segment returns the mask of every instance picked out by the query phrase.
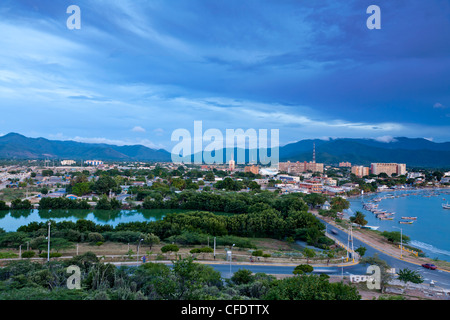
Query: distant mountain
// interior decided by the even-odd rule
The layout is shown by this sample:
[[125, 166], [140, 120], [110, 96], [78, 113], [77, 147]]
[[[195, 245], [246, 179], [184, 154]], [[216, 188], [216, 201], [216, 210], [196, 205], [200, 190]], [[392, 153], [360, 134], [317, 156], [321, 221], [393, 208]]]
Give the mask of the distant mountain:
[[0, 158], [17, 159], [71, 159], [78, 160], [82, 159], [86, 160], [91, 159], [107, 160], [126, 161], [145, 160], [150, 161], [170, 161], [171, 157], [169, 152], [163, 149], [153, 149], [140, 145], [122, 146], [118, 146], [106, 144], [99, 144], [83, 143], [72, 141], [55, 141], [42, 138], [29, 138], [16, 133], [11, 133], [0, 137]]
[[[303, 140], [293, 143], [288, 144], [279, 148], [279, 158], [281, 162], [288, 161], [312, 161], [313, 155], [313, 145], [315, 142], [316, 152], [316, 162], [328, 164], [336, 164], [347, 161], [354, 164], [367, 166], [374, 162], [389, 162], [406, 163], [408, 167], [433, 167], [450, 168], [450, 142], [441, 143], [437, 143], [424, 139], [398, 137], [386, 142], [370, 139], [354, 139], [346, 138], [325, 140], [315, 139]], [[251, 156], [248, 149], [244, 150], [235, 148], [233, 158], [238, 164], [238, 151], [245, 151], [245, 163], [254, 163], [261, 160], [258, 156]], [[223, 158], [225, 164], [230, 157], [226, 157], [225, 150], [222, 150]], [[194, 161], [194, 157], [192, 155], [185, 158], [187, 160]]]
[[[433, 167], [450, 168], [450, 142], [436, 143], [426, 139], [398, 137], [385, 142], [372, 139], [354, 139], [346, 138], [325, 140], [315, 139], [303, 140], [280, 147], [279, 152], [280, 161], [311, 161], [314, 142], [316, 147], [316, 162], [328, 164], [336, 164], [345, 161], [360, 165], [369, 165], [373, 162], [389, 162], [406, 163], [408, 167]], [[17, 159], [89, 159], [127, 161], [171, 161], [171, 153], [163, 149], [156, 150], [140, 145], [118, 146], [106, 144], [95, 144], [70, 141], [54, 141], [42, 138], [29, 138], [16, 133], [10, 133], [0, 138], [0, 158]], [[238, 162], [238, 152], [244, 151], [246, 163], [254, 163], [260, 160], [258, 154], [255, 158], [249, 150], [234, 148], [234, 161]], [[223, 163], [227, 162], [226, 153], [223, 149]], [[184, 159], [193, 161], [194, 156], [190, 155]]]
[[399, 137], [386, 142], [370, 139], [350, 139], [310, 140], [304, 140], [286, 145], [280, 148], [280, 161], [312, 161], [313, 145], [315, 141], [316, 148], [316, 162], [322, 162], [328, 164], [336, 164], [340, 162], [347, 161], [353, 164], [368, 165], [373, 162], [390, 162], [405, 163], [410, 167], [450, 167], [450, 142], [438, 143], [433, 142], [426, 139]]

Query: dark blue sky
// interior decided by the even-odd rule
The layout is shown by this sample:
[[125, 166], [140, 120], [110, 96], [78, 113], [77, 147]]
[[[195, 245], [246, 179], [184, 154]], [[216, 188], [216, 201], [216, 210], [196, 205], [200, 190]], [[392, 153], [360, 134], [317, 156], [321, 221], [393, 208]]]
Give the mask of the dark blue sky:
[[[348, 137], [376, 138], [385, 141], [397, 136], [420, 137], [441, 141], [450, 141], [450, 1], [446, 0], [383, 0], [309, 1], [189, 0], [141, 1], [137, 0], [99, 1], [3, 0], [0, 4], [0, 134], [15, 132], [34, 137], [120, 144], [142, 144], [169, 149], [174, 144], [170, 140], [173, 130], [183, 127], [193, 132], [193, 120], [203, 120], [203, 128], [234, 129], [280, 129], [280, 144], [307, 138]], [[73, 3], [81, 8], [81, 30], [68, 30], [66, 8]], [[366, 8], [372, 4], [381, 7], [381, 30], [368, 30]]]

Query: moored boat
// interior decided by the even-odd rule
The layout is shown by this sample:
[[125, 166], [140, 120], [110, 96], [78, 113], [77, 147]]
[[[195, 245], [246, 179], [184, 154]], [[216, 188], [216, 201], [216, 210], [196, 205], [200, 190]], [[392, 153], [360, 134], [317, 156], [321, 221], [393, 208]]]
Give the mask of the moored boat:
[[417, 220], [417, 217], [401, 217], [402, 219], [407, 220]]

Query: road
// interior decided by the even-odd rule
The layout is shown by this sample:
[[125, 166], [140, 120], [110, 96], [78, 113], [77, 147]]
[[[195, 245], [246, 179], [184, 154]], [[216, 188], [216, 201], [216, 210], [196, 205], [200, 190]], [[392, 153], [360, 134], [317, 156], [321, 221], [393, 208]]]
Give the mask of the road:
[[[419, 265], [402, 260], [398, 257], [394, 257], [364, 243], [357, 238], [353, 237], [354, 250], [361, 246], [367, 249], [364, 257], [371, 257], [376, 253], [378, 254], [379, 258], [387, 262], [387, 264], [396, 269], [396, 271], [406, 268], [417, 271], [421, 274], [424, 279], [424, 283], [428, 284], [433, 280], [437, 286], [450, 290], [450, 273], [442, 270], [429, 270], [424, 268]], [[338, 234], [333, 234], [333, 237], [345, 244], [347, 244], [348, 235], [349, 234], [331, 225], [322, 219], [318, 218], [321, 222], [325, 224], [328, 231], [332, 230], [336, 230]], [[367, 266], [359, 265], [358, 268], [346, 267], [345, 270], [353, 274], [365, 274], [365, 270]], [[352, 273], [357, 272], [359, 273]]]

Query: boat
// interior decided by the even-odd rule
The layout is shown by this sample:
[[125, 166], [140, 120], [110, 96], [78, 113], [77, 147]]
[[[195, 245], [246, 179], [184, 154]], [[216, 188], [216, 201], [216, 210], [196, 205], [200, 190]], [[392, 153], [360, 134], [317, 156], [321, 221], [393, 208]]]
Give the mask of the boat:
[[401, 217], [402, 219], [407, 220], [417, 220], [417, 217]]
[[376, 230], [380, 227], [378, 226], [366, 226], [368, 225], [361, 227], [364, 229]]
[[399, 221], [400, 224], [411, 224], [415, 221]]
[[448, 203], [446, 204], [442, 204], [443, 209], [450, 209], [450, 204]]

